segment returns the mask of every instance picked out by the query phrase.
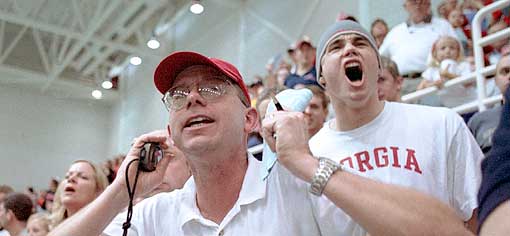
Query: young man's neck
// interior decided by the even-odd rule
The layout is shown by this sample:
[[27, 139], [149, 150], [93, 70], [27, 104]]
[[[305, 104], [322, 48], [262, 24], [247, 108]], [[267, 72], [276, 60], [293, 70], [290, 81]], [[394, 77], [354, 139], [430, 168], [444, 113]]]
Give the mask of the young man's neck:
[[206, 166], [195, 165], [191, 164], [192, 173], [195, 181], [197, 196], [197, 205], [201, 212], [202, 216], [219, 224], [234, 205], [237, 202], [248, 166], [248, 162], [246, 150], [242, 152], [238, 152], [230, 158], [219, 158], [217, 163]]
[[302, 76], [311, 70], [314, 65], [313, 63], [304, 63], [302, 64], [298, 64], [296, 71], [296, 73], [297, 75]]
[[14, 222], [10, 225], [7, 227], [6, 225], [5, 230], [7, 230], [9, 232], [10, 236], [20, 236], [23, 231], [25, 230], [26, 226], [26, 222], [22, 222], [18, 221], [19, 222]]
[[377, 96], [375, 96], [375, 99], [371, 99], [366, 105], [358, 108], [354, 108], [346, 106], [346, 104], [339, 104], [333, 101], [332, 102], [335, 112], [336, 118], [334, 123], [335, 127], [331, 127], [338, 131], [347, 131], [355, 129], [360, 127], [370, 122], [376, 118], [382, 111], [384, 107], [384, 102], [378, 100]]

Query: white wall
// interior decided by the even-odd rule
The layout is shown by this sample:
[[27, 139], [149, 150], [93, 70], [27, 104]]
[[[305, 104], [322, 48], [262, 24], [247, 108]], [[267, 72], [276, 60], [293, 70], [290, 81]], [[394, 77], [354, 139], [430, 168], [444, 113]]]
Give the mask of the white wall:
[[63, 177], [71, 162], [78, 159], [86, 159], [98, 162], [110, 157], [110, 134], [111, 114], [109, 107], [92, 100], [86, 101], [75, 101], [64, 99], [60, 99], [47, 95], [41, 95], [40, 90], [18, 88], [2, 85], [0, 91], [0, 184], [9, 184], [20, 192], [30, 185], [34, 186], [38, 189], [47, 188], [51, 176], [58, 176]]

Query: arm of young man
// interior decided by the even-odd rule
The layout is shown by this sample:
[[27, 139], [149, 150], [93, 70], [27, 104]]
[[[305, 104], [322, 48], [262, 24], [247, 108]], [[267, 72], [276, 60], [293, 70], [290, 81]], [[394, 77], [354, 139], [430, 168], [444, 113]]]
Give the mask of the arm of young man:
[[[174, 148], [170, 143], [167, 137], [169, 135], [161, 131], [156, 131], [139, 137], [134, 143], [131, 149], [119, 169], [118, 176], [111, 185], [107, 187], [105, 191], [86, 207], [81, 210], [74, 215], [63, 222], [50, 232], [47, 236], [66, 236], [71, 235], [76, 236], [97, 235], [101, 235], [103, 231], [116, 215], [128, 205], [129, 199], [126, 186], [125, 178], [126, 172], [125, 170], [127, 165], [131, 160], [139, 158], [140, 151], [145, 142], [159, 142], [164, 154], [164, 156], [158, 164], [156, 170], [152, 172], [141, 172], [139, 176], [135, 196], [142, 196], [158, 186], [163, 180], [165, 172], [169, 163], [172, 158], [172, 148]], [[129, 167], [129, 179], [134, 181], [138, 165], [136, 161]]]
[[[463, 222], [452, 209], [434, 198], [408, 188], [382, 183], [344, 171], [337, 171], [331, 176], [324, 189], [323, 194], [337, 206], [350, 216], [372, 235], [472, 235], [464, 226]], [[263, 130], [266, 141], [278, 154], [278, 162], [286, 167], [291, 173], [307, 182], [311, 182], [313, 176], [318, 166], [318, 160], [312, 156], [309, 149], [306, 129], [303, 114], [296, 112], [277, 112], [266, 117], [263, 123]], [[273, 139], [273, 133], [276, 133], [277, 139]]]

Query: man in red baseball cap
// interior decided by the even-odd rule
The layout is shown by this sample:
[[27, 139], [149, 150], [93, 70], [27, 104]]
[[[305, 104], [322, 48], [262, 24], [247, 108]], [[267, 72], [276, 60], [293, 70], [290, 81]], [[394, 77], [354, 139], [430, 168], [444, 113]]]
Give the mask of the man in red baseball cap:
[[[455, 217], [455, 213], [437, 201], [414, 191], [380, 183], [340, 170], [336, 164], [324, 163], [325, 159], [280, 158], [267, 178], [263, 178], [266, 170], [264, 164], [247, 152], [247, 136], [258, 124], [258, 113], [248, 104], [249, 96], [241, 76], [234, 66], [220, 59], [209, 58], [193, 52], [177, 52], [164, 59], [157, 68], [154, 76], [157, 89], [164, 95], [163, 100], [169, 112], [168, 134], [150, 133], [137, 138], [119, 170], [118, 176], [135, 178], [137, 172], [133, 167], [126, 171], [128, 163], [138, 158], [145, 142], [158, 142], [165, 153], [154, 172], [140, 172], [135, 196], [142, 195], [159, 185], [177, 147], [183, 152], [193, 175], [185, 184], [183, 188], [169, 193], [160, 193], [137, 204], [132, 213], [123, 213], [115, 217], [129, 202], [125, 178], [117, 178], [96, 200], [53, 230], [49, 235], [121, 235], [123, 228], [129, 228], [129, 235], [326, 235], [365, 235], [364, 229], [348, 227], [353, 221], [358, 221], [375, 235], [386, 234], [396, 235], [404, 225], [408, 228], [427, 227], [420, 217], [410, 217], [402, 212], [423, 210], [430, 207], [428, 217], [447, 219]], [[326, 178], [316, 179], [314, 173], [326, 173], [334, 174], [326, 188]], [[307, 140], [308, 133], [305, 128], [296, 131], [296, 140]], [[416, 206], [411, 209], [399, 208], [401, 201], [416, 202]], [[371, 220], [383, 215], [397, 221], [384, 221], [387, 225]], [[358, 213], [348, 217], [340, 208], [356, 208]], [[445, 219], [444, 223], [454, 230], [456, 225]], [[366, 192], [360, 194], [358, 185], [366, 186]], [[285, 133], [279, 133], [283, 139], [289, 140]], [[131, 224], [123, 223], [127, 217], [131, 219]], [[364, 199], [356, 199], [357, 195], [368, 196]], [[323, 192], [327, 197], [319, 197]], [[375, 222], [366, 226], [365, 222]], [[309, 150], [295, 150], [305, 152]]]

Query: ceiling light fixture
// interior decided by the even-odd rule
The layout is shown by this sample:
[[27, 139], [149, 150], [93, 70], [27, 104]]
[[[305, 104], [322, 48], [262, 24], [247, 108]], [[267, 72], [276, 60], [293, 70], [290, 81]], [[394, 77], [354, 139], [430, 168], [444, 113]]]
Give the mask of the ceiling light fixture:
[[203, 4], [202, 6], [199, 0], [193, 0], [192, 3], [192, 5], [190, 7], [190, 11], [195, 14], [201, 14], [204, 10]]
[[92, 91], [92, 96], [96, 99], [101, 99], [102, 97], [102, 93], [101, 91], [96, 89], [97, 90]]
[[131, 64], [136, 66], [141, 64], [142, 63], [142, 59], [141, 58], [137, 56], [134, 56], [130, 58], [130, 62]]
[[158, 49], [160, 46], [160, 42], [154, 38], [152, 38], [147, 42], [147, 46], [152, 49]]
[[105, 89], [111, 89], [113, 87], [113, 83], [111, 81], [107, 80], [103, 82], [102, 83], [102, 87]]

